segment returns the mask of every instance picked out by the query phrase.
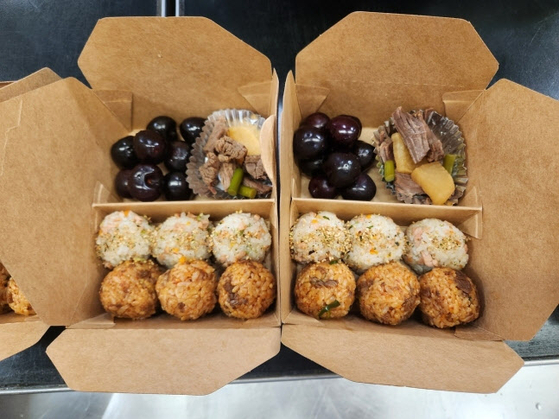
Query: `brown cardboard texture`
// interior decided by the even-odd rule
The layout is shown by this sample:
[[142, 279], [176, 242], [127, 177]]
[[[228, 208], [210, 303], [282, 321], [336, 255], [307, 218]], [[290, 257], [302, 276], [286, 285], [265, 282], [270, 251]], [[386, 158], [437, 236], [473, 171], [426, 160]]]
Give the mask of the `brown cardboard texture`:
[[[281, 274], [282, 342], [305, 356], [345, 377], [357, 381], [459, 391], [495, 392], [521, 367], [522, 361], [502, 340], [530, 340], [559, 303], [557, 244], [553, 234], [559, 225], [550, 209], [559, 204], [559, 181], [551, 174], [558, 171], [554, 137], [559, 127], [554, 116], [559, 110], [559, 102], [505, 80], [484, 91], [497, 68], [497, 63], [469, 22], [455, 19], [357, 12], [348, 16], [314, 41], [297, 55], [295, 75], [289, 74], [285, 85], [281, 128], [280, 179], [282, 186], [280, 203], [282, 248], [280, 254]], [[482, 297], [482, 315], [473, 325], [453, 331], [432, 329], [412, 319], [395, 328], [373, 324], [354, 314], [337, 321], [320, 321], [302, 314], [294, 306], [292, 291], [298, 267], [290, 260], [288, 231], [300, 214], [327, 209], [346, 221], [359, 214], [374, 213], [390, 216], [402, 227], [424, 218], [438, 218], [452, 222], [469, 236], [470, 261], [465, 271], [477, 285]], [[300, 173], [293, 158], [292, 137], [301, 120], [311, 113], [319, 111], [329, 115], [352, 114], [360, 118], [364, 126], [362, 139], [367, 141], [372, 133], [400, 105], [407, 110], [432, 107], [455, 118], [465, 137], [469, 180], [466, 193], [456, 207], [399, 204], [386, 190], [376, 168], [369, 172], [377, 185], [377, 196], [370, 202], [312, 199], [308, 191], [308, 178]]]
[[[100, 20], [79, 61], [94, 89], [90, 89], [73, 79], [55, 81], [0, 103], [0, 151], [0, 192], [12, 198], [0, 205], [5, 221], [0, 226], [2, 237], [12, 245], [0, 250], [0, 257], [21, 281], [21, 287], [45, 324], [71, 326], [46, 351], [71, 388], [93, 391], [193, 394], [204, 394], [215, 390], [274, 356], [280, 349], [280, 299], [259, 319], [244, 321], [228, 318], [218, 311], [196, 322], [182, 322], [165, 314], [143, 321], [114, 321], [103, 312], [98, 295], [100, 282], [107, 272], [96, 257], [94, 249], [95, 233], [103, 217], [112, 211], [129, 209], [159, 222], [178, 212], [206, 213], [215, 221], [237, 211], [259, 214], [269, 221], [273, 244], [266, 263], [278, 279], [278, 221], [276, 201], [275, 150], [275, 125], [277, 109], [278, 79], [267, 58], [209, 20], [201, 18], [123, 18]], [[117, 168], [110, 158], [110, 147], [116, 140], [145, 125], [153, 116], [168, 114], [179, 121], [188, 116], [205, 116], [217, 109], [245, 107], [267, 118], [261, 130], [262, 159], [273, 183], [272, 198], [261, 200], [202, 201], [138, 203], [117, 201], [113, 183]], [[87, 375], [83, 371], [83, 365], [88, 365]], [[132, 373], [130, 365], [138, 366]]]
[[[24, 317], [13, 313], [0, 316], [0, 360], [13, 355], [29, 347], [39, 341], [39, 340], [49, 327], [40, 320], [38, 316]], [[14, 83], [5, 82], [0, 85], [0, 103], [33, 90], [54, 82], [61, 79], [50, 69], [42, 69]], [[15, 264], [5, 263], [13, 269], [22, 262], [25, 258], [21, 257], [15, 261]]]

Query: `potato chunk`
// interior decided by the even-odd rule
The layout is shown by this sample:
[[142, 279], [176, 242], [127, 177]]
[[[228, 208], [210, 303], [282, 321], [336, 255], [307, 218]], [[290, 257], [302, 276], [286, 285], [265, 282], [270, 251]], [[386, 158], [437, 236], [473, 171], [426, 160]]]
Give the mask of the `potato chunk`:
[[425, 164], [415, 168], [411, 174], [412, 180], [421, 186], [421, 187], [430, 198], [435, 205], [443, 205], [450, 197], [454, 193], [455, 185], [452, 177], [439, 162], [432, 162], [434, 163]]
[[395, 162], [396, 170], [397, 172], [402, 173], [411, 174], [416, 167], [416, 165], [413, 160], [405, 143], [401, 134], [397, 133], [392, 134], [391, 138], [393, 142], [393, 150]]

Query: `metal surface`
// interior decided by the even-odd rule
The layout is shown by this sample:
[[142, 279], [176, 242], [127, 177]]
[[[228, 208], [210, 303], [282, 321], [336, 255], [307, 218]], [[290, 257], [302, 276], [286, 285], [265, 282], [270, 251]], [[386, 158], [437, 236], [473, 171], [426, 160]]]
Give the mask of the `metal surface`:
[[1, 415], [3, 419], [21, 418], [34, 419], [64, 419], [167, 418], [187, 417], [192, 418], [218, 417], [223, 418], [335, 418], [356, 417], [405, 418], [409, 417], [420, 418], [559, 418], [559, 400], [556, 395], [559, 384], [559, 364], [555, 363], [527, 365], [497, 393], [488, 395], [421, 390], [408, 388], [358, 384], [339, 378], [323, 380], [307, 380], [248, 383], [241, 385], [231, 384], [206, 397], [78, 393], [73, 392], [0, 396]]

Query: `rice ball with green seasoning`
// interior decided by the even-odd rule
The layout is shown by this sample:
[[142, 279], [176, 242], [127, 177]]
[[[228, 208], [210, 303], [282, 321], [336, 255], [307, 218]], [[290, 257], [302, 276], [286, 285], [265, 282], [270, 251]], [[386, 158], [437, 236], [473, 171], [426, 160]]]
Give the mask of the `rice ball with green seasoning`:
[[186, 214], [184, 212], [168, 218], [156, 228], [152, 238], [152, 255], [161, 264], [168, 268], [172, 268], [175, 265], [183, 258], [187, 261], [208, 259], [211, 255], [210, 250], [210, 226], [209, 215], [200, 214], [196, 216], [190, 213]]
[[264, 261], [267, 252], [271, 246], [272, 242], [272, 238], [266, 222], [262, 217], [256, 214], [244, 213], [238, 212], [224, 217], [216, 226], [211, 233], [212, 249], [214, 255], [217, 262], [224, 266], [228, 266], [240, 260], [253, 260], [259, 262]]
[[438, 219], [430, 218], [413, 223], [406, 229], [406, 236], [408, 243], [408, 250], [404, 256], [404, 260], [416, 273], [421, 274], [427, 272], [435, 267], [446, 267], [459, 270], [465, 267], [468, 261], [468, 250], [466, 242], [466, 236], [459, 229], [449, 222]]
[[146, 260], [150, 257], [151, 251], [151, 237], [153, 233], [153, 228], [146, 217], [140, 216], [132, 211], [127, 210], [125, 211], [116, 211], [106, 216], [101, 223], [96, 240], [96, 250], [98, 255], [103, 261], [105, 266], [110, 269], [128, 260]]
[[319, 211], [318, 213], [312, 212], [306, 213], [299, 217], [292, 227], [290, 233], [290, 248], [291, 258], [297, 262], [302, 263], [308, 263], [328, 261], [341, 259], [349, 249], [350, 243], [344, 223], [334, 213], [326, 211]]
[[379, 215], [370, 214], [366, 215], [360, 215], [355, 217], [346, 223], [351, 246], [344, 259], [348, 266], [357, 272], [362, 273], [373, 266], [388, 263], [388, 262], [401, 260], [405, 250], [406, 245], [406, 241], [404, 233], [398, 225], [389, 217]]
[[355, 297], [356, 284], [355, 277], [351, 270], [342, 262], [333, 261], [329, 262], [311, 263], [305, 266], [297, 276], [294, 291], [296, 305], [299, 310], [308, 315], [319, 319], [340, 318], [347, 315], [354, 301]]

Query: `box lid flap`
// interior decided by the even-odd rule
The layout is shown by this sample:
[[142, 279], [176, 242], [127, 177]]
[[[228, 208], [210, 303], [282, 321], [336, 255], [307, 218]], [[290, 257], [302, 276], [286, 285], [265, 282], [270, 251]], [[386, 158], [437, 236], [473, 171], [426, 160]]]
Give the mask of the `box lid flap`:
[[96, 260], [92, 243], [94, 232], [90, 219], [91, 207], [96, 181], [111, 187], [116, 170], [108, 155], [111, 143], [128, 133], [112, 113], [93, 92], [75, 79], [66, 79], [55, 82], [0, 103], [0, 195], [9, 198], [0, 200], [0, 212], [2, 216], [0, 235], [6, 245], [0, 247], [0, 259], [17, 282], [42, 320], [49, 325], [67, 325], [96, 313], [100, 306], [98, 299], [89, 295], [77, 310], [79, 302], [84, 293], [96, 293], [98, 285], [90, 282], [99, 277], [99, 264]]
[[49, 68], [43, 68], [15, 82], [9, 84], [0, 88], [0, 102], [2, 102], [35, 89], [60, 80], [60, 77]]
[[468, 170], [471, 183], [477, 185], [483, 201], [483, 241], [472, 240], [469, 244], [470, 259], [468, 272], [483, 284], [485, 310], [476, 325], [509, 340], [529, 340], [535, 335], [559, 303], [559, 244], [557, 237], [559, 222], [556, 210], [559, 206], [559, 144], [557, 140], [559, 129], [559, 102], [507, 80], [500, 80], [477, 99], [459, 122], [467, 145]]
[[471, 341], [459, 339], [453, 336], [451, 332], [431, 329], [414, 322], [409, 322], [396, 328], [369, 323], [361, 326], [339, 328], [329, 320], [324, 328], [304, 325], [284, 325], [282, 332], [282, 343], [304, 356], [338, 374], [353, 381], [378, 384], [405, 386], [429, 389], [483, 393], [497, 392], [522, 366], [524, 361], [503, 342], [485, 341]]
[[180, 120], [186, 115], [193, 115], [198, 112], [205, 116], [222, 107], [224, 103], [233, 108], [245, 108], [251, 106], [238, 89], [243, 86], [272, 81], [272, 68], [268, 58], [207, 18], [197, 17], [127, 17], [123, 18], [106, 18], [98, 21], [78, 60], [78, 64], [93, 89], [104, 90], [121, 90], [130, 91], [134, 93], [133, 128], [144, 127], [154, 116], [154, 110]]
[[280, 348], [280, 328], [265, 328], [261, 329], [224, 329], [220, 330], [188, 329], [67, 329], [47, 349], [47, 353], [69, 387], [75, 390], [86, 391], [203, 395], [213, 392], [276, 355]]
[[363, 12], [356, 12], [349, 15], [321, 35], [296, 56], [296, 84], [324, 87], [331, 90], [321, 110], [329, 114], [340, 109], [345, 113], [358, 116], [366, 126], [377, 126], [383, 121], [400, 105], [407, 109], [431, 106], [443, 112], [442, 94], [449, 91], [482, 90], [487, 86], [497, 70], [498, 64], [471, 24], [461, 19]]
[[0, 316], [0, 360], [5, 359], [30, 347], [39, 341], [44, 334], [48, 330], [49, 326], [44, 323], [36, 316], [28, 318], [11, 313]]

